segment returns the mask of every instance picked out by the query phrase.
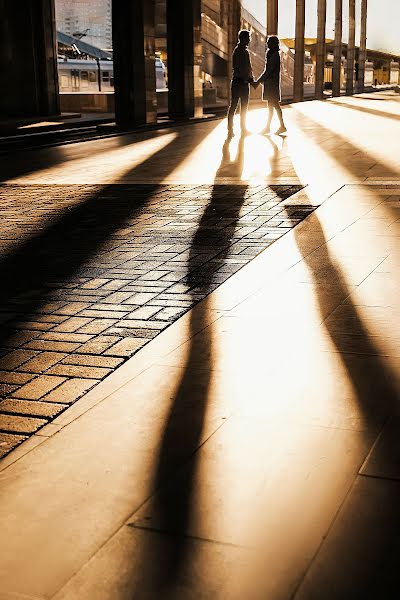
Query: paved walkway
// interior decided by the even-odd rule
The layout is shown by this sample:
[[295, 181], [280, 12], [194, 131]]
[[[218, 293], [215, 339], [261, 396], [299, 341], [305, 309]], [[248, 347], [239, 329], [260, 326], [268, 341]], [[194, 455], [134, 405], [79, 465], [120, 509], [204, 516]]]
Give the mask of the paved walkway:
[[[400, 103], [396, 94], [380, 94], [288, 106], [285, 111], [289, 132], [287, 139], [259, 137], [264, 112], [255, 110], [248, 118], [255, 135], [224, 145], [224, 122], [209, 122], [156, 133], [122, 137], [25, 153], [2, 160], [0, 193], [6, 222], [1, 231], [3, 280], [10, 282], [3, 293], [2, 419], [3, 451], [32, 435], [2, 460], [0, 509], [3, 545], [0, 564], [0, 598], [42, 598], [73, 599], [188, 598], [323, 599], [397, 597], [399, 580], [397, 569], [400, 485], [398, 441], [399, 358], [398, 305], [400, 158], [397, 149]], [[32, 430], [17, 429], [30, 422]]]
[[8, 285], [2, 290], [0, 381], [0, 391], [3, 397], [0, 403], [0, 455], [4, 455], [59, 414], [167, 327], [312, 212], [315, 206], [289, 204], [289, 200], [302, 186], [193, 185], [110, 185], [104, 188], [98, 186], [62, 185], [0, 185], [0, 197], [4, 225], [1, 234], [5, 255], [1, 267], [1, 277]]

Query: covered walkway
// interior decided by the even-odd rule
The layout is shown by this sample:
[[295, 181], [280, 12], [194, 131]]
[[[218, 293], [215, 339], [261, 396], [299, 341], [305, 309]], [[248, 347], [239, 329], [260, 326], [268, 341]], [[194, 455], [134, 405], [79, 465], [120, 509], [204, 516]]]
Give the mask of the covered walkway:
[[391, 91], [291, 105], [284, 108], [288, 137], [260, 136], [266, 114], [259, 109], [248, 114], [249, 137], [225, 142], [226, 120], [12, 154], [0, 163], [0, 201], [6, 209], [0, 231], [2, 290], [1, 425], [1, 502], [0, 599], [108, 600], [197, 598], [281, 600], [396, 598], [399, 590], [400, 463], [399, 458], [400, 339], [399, 335], [400, 97]]

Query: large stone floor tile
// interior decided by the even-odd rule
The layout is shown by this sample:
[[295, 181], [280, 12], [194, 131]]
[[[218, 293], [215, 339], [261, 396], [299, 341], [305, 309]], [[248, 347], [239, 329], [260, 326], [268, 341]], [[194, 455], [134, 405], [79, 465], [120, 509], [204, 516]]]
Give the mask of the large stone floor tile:
[[[303, 352], [296, 355], [288, 355], [273, 365], [271, 371], [266, 368], [255, 371], [247, 378], [247, 395], [235, 395], [237, 414], [270, 417], [294, 422], [362, 431], [378, 431], [387, 417], [393, 414], [399, 414], [400, 381], [399, 370], [391, 367], [386, 358], [348, 354], [317, 352], [309, 352], [303, 347]], [[268, 366], [267, 358], [264, 363]]]
[[258, 314], [261, 320], [273, 314], [278, 318], [296, 318], [299, 322], [308, 323], [311, 327], [316, 323], [320, 323], [344, 301], [355, 288], [354, 286], [336, 286], [329, 283], [319, 284], [294, 282], [284, 276], [281, 280], [268, 282], [255, 294], [233, 309], [231, 313], [238, 316]]
[[361, 327], [368, 336], [387, 338], [391, 337], [396, 338], [399, 336], [397, 325], [400, 319], [400, 311], [392, 307], [370, 306], [364, 306], [360, 305], [356, 307], [351, 303], [347, 304], [345, 303], [338, 306], [328, 317], [324, 322], [324, 326], [333, 334], [340, 333], [344, 333], [356, 335], [362, 335]]
[[237, 418], [233, 417], [209, 439], [181, 472], [132, 516], [130, 523], [134, 527], [164, 531], [176, 536], [183, 534], [224, 543], [239, 544], [256, 549], [262, 558], [263, 572], [268, 571], [268, 591], [264, 598], [289, 598], [303, 575], [354, 479], [359, 467], [372, 443], [373, 436], [344, 430], [304, 426], [256, 418]]
[[400, 285], [396, 273], [372, 273], [362, 284], [352, 291], [351, 296], [345, 302], [351, 302], [355, 305], [391, 307], [395, 309], [399, 309]]
[[365, 231], [360, 225], [356, 230], [356, 226], [352, 226], [339, 233], [332, 239], [328, 241], [327, 246], [328, 251], [339, 258], [346, 257], [360, 258], [365, 257], [383, 259], [398, 248], [398, 241], [396, 237], [385, 235], [378, 235]]
[[241, 579], [248, 568], [249, 551], [243, 548], [200, 540], [167, 535], [124, 526], [62, 590], [54, 596], [54, 600], [74, 600], [81, 598], [96, 600], [131, 600], [135, 598], [146, 600], [157, 600], [163, 598], [171, 600], [207, 600], [211, 598], [218, 600], [230, 600], [242, 598], [247, 587]]
[[[50, 596], [68, 580], [145, 500], [160, 481], [168, 478], [174, 468], [185, 460], [226, 420], [227, 406], [213, 396], [209, 371], [155, 368], [144, 373], [31, 452], [25, 458], [11, 465], [1, 473], [0, 519], [2, 535], [9, 542], [0, 549], [0, 588], [5, 591], [36, 596]], [[25, 565], [23, 578], [19, 577], [21, 563]]]
[[400, 526], [399, 504], [400, 500], [400, 482], [366, 477], [359, 477], [315, 558], [306, 578], [295, 596], [295, 600], [378, 600], [391, 600], [398, 597], [400, 585], [400, 572], [398, 566], [398, 558], [400, 550], [400, 543], [398, 533]]
[[400, 357], [400, 339], [394, 336], [387, 337], [381, 336], [374, 336], [366, 335], [356, 330], [354, 334], [352, 332], [348, 333], [337, 332], [332, 335], [326, 334], [321, 344], [321, 349], [325, 351], [331, 352], [350, 353], [372, 355], [376, 355]]
[[293, 278], [294, 281], [311, 283], [328, 284], [332, 282], [333, 271], [339, 272], [349, 285], [360, 285], [365, 278], [369, 275], [382, 263], [383, 259], [374, 257], [349, 257], [344, 261], [340, 261], [327, 255], [326, 251], [319, 251], [317, 250], [304, 261], [293, 267], [288, 273], [288, 277]]
[[258, 314], [248, 315], [250, 308], [245, 317], [229, 313], [221, 317], [175, 349], [156, 359], [158, 364], [174, 366], [184, 366], [194, 360], [200, 368], [222, 373], [236, 381], [243, 377], [243, 382], [249, 384], [258, 374], [267, 374], [286, 362], [297, 361], [296, 354], [307, 346], [307, 352], [318, 351], [323, 341], [323, 332], [319, 327], [318, 319], [301, 321], [296, 314], [281, 314], [267, 311], [265, 317]]
[[[338, 332], [329, 325], [319, 325], [316, 318], [307, 320], [288, 314], [279, 315], [267, 311], [265, 316], [257, 313], [249, 317], [243, 310], [241, 316], [224, 316], [170, 353], [159, 359], [160, 365], [183, 366], [196, 355], [196, 363], [206, 371], [211, 364], [216, 378], [234, 392], [231, 396], [238, 410], [316, 423], [328, 426], [364, 428], [374, 424], [380, 424], [385, 417], [398, 411], [399, 377], [399, 360], [396, 352], [389, 352], [384, 343], [396, 342], [397, 338], [382, 339], [378, 335], [372, 335], [356, 320], [356, 336]], [[359, 345], [351, 348], [353, 340]]]
[[392, 252], [379, 266], [376, 270], [377, 273], [381, 272], [382, 273], [396, 273], [400, 266], [400, 247], [398, 252]]
[[385, 425], [376, 442], [360, 471], [362, 475], [374, 477], [387, 478], [400, 480], [400, 447], [399, 443], [400, 425], [400, 417], [393, 417]]

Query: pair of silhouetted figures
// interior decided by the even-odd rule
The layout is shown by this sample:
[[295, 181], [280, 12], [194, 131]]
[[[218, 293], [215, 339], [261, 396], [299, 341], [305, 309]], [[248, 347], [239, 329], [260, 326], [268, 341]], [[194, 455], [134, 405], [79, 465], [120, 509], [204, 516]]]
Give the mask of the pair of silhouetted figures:
[[251, 39], [249, 30], [240, 30], [238, 37], [238, 43], [233, 53], [233, 75], [231, 85], [231, 102], [228, 113], [228, 137], [233, 137], [233, 118], [240, 101], [240, 115], [242, 135], [247, 133], [246, 122], [250, 90], [250, 85], [256, 88], [261, 84], [263, 85], [263, 100], [268, 102], [268, 116], [267, 123], [262, 133], [266, 134], [270, 133], [270, 129], [274, 111], [276, 111], [280, 126], [276, 133], [281, 134], [286, 132], [286, 130], [280, 105], [281, 98], [280, 79], [280, 70], [279, 39], [275, 36], [269, 36], [267, 44], [268, 48], [265, 69], [259, 78], [255, 80], [253, 74], [250, 56], [248, 49]]

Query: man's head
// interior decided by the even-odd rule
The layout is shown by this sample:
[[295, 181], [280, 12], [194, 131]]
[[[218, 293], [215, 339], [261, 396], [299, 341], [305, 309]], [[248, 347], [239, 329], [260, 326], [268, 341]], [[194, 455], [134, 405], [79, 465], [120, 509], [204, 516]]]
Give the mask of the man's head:
[[238, 37], [239, 43], [244, 44], [242, 45], [248, 46], [250, 42], [250, 31], [244, 29], [240, 31], [239, 32]]
[[268, 49], [272, 51], [279, 51], [280, 47], [279, 38], [276, 36], [271, 36], [268, 38], [267, 45]]

